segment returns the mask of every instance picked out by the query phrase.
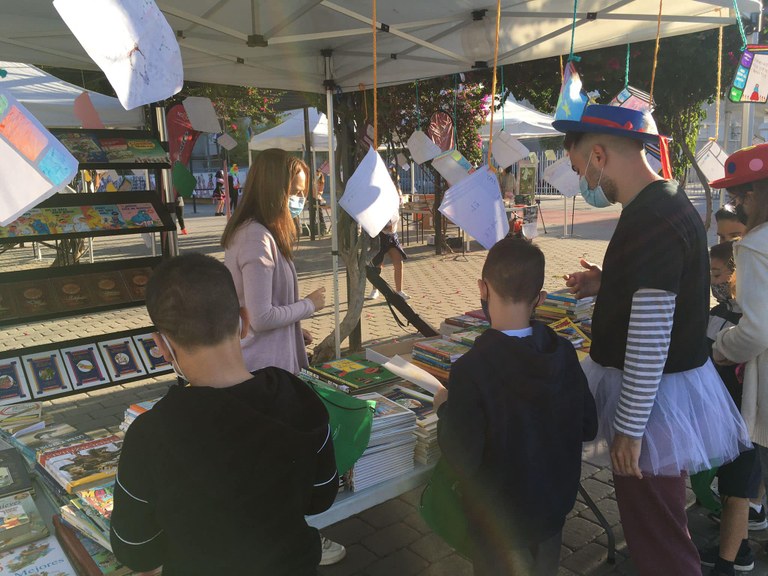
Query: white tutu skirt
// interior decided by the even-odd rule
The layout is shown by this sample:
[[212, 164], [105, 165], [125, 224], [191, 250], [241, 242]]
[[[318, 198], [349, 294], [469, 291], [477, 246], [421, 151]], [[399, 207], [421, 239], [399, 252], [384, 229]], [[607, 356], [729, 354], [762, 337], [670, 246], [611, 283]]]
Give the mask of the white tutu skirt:
[[[644, 435], [639, 465], [643, 473], [660, 476], [678, 476], [684, 472], [692, 474], [715, 467], [735, 459], [739, 453], [751, 447], [747, 430], [742, 418], [710, 360], [701, 367], [684, 372], [663, 375]], [[596, 401], [599, 425], [596, 441], [584, 443], [584, 460], [602, 465], [610, 464], [609, 447], [614, 435], [614, 417], [621, 390], [622, 371], [614, 368], [606, 368], [587, 358], [581, 363]]]

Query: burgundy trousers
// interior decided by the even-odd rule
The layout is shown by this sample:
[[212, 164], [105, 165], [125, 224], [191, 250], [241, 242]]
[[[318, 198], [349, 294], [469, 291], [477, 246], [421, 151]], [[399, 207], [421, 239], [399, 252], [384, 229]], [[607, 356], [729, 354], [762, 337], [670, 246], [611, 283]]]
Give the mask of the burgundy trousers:
[[631, 558], [640, 576], [657, 576], [664, 574], [679, 576], [701, 576], [702, 572], [699, 554], [690, 537], [687, 526], [685, 476], [675, 477], [650, 476], [646, 475], [641, 479], [632, 477], [613, 475], [615, 491], [622, 524]]

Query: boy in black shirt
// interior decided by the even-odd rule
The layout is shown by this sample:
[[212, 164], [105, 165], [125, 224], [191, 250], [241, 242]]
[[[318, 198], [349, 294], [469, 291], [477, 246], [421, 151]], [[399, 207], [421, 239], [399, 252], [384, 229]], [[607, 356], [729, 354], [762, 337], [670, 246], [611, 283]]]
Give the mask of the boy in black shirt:
[[170, 259], [155, 270], [146, 290], [146, 307], [157, 330], [156, 345], [190, 386], [173, 386], [153, 409], [139, 416], [127, 431], [117, 472], [110, 540], [116, 557], [133, 570], [146, 571], [162, 565], [164, 576], [209, 576], [213, 574], [315, 575], [321, 556], [319, 532], [308, 526], [303, 515], [316, 514], [331, 507], [339, 486], [327, 412], [318, 397], [300, 380], [282, 369], [270, 367], [249, 374], [244, 364], [240, 344], [249, 324], [246, 309], [240, 308], [233, 280], [227, 268], [215, 259], [201, 254], [191, 254]]
[[544, 256], [540, 249], [524, 239], [505, 238], [489, 251], [478, 286], [492, 327], [477, 339], [472, 349], [453, 365], [447, 391], [439, 391], [434, 400], [439, 415], [438, 438], [443, 455], [459, 477], [473, 546], [473, 564], [476, 575], [555, 575], [558, 569], [562, 526], [575, 501], [580, 475], [582, 441], [594, 438], [598, 426], [595, 405], [572, 344], [544, 325], [530, 321], [531, 311], [543, 300]]

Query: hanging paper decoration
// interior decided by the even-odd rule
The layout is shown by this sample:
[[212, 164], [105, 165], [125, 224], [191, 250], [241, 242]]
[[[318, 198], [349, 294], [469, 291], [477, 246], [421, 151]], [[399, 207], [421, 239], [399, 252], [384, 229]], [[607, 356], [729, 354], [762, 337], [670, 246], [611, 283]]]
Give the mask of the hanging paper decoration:
[[91, 100], [88, 92], [83, 92], [74, 100], [74, 113], [81, 122], [82, 129], [104, 129], [104, 125], [100, 118], [98, 113]]
[[652, 103], [650, 94], [641, 90], [635, 88], [631, 86], [627, 86], [613, 98], [609, 105], [619, 106], [645, 112], [652, 112], [655, 108], [655, 102]]
[[215, 133], [221, 132], [221, 127], [213, 105], [209, 98], [201, 97], [186, 97], [182, 104], [187, 115], [189, 123], [193, 129], [200, 132]]
[[0, 226], [4, 226], [14, 220], [25, 211], [67, 186], [77, 172], [78, 162], [57, 139], [8, 92], [0, 92], [0, 176]]
[[183, 69], [180, 51], [175, 34], [153, 0], [100, 0], [96, 2], [85, 0], [53, 0], [54, 7], [87, 53], [105, 74], [124, 108], [128, 110], [168, 98], [179, 92], [183, 84]]
[[494, 136], [493, 141], [493, 158], [500, 168], [504, 169], [521, 160], [527, 156], [530, 152], [519, 140], [503, 130], [499, 130]]
[[432, 160], [432, 165], [448, 183], [451, 187], [466, 178], [474, 171], [473, 167], [463, 155], [457, 150], [450, 150], [441, 154]]
[[569, 157], [565, 156], [543, 170], [542, 179], [550, 184], [565, 197], [573, 197], [579, 193], [579, 177], [573, 170], [571, 162]]
[[447, 190], [439, 208], [440, 212], [478, 241], [484, 248], [489, 249], [497, 242], [505, 237], [509, 231], [509, 224], [506, 214], [498, 179], [487, 166], [482, 166], [469, 176]]
[[588, 97], [582, 90], [582, 82], [573, 62], [568, 62], [564, 69], [562, 83], [555, 116], [555, 120], [579, 120], [588, 102]]
[[178, 161], [174, 163], [172, 170], [172, 178], [173, 186], [177, 194], [183, 197], [187, 198], [191, 197], [197, 184], [197, 181], [195, 177], [185, 165]]
[[442, 151], [422, 130], [416, 130], [410, 137], [407, 142], [407, 146], [415, 163], [420, 165], [436, 157]]
[[742, 54], [739, 63], [729, 94], [729, 101], [736, 103], [765, 103], [768, 99], [768, 46], [748, 45]]
[[714, 141], [707, 141], [697, 152], [695, 158], [697, 163], [709, 182], [723, 177], [725, 162], [729, 155]]
[[397, 213], [399, 208], [399, 195], [385, 163], [372, 145], [368, 152], [350, 178], [344, 192], [338, 204], [372, 237], [376, 237]]
[[226, 150], [230, 150], [234, 149], [237, 145], [237, 141], [233, 137], [228, 134], [224, 133], [219, 136], [217, 140], [218, 144]]

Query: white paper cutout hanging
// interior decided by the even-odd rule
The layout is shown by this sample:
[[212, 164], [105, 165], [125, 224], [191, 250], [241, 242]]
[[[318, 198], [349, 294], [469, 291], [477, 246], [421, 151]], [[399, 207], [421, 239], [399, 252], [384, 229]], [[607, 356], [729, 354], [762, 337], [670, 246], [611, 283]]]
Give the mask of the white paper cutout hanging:
[[5, 226], [26, 211], [67, 186], [77, 172], [78, 162], [66, 148], [33, 116], [9, 92], [0, 92], [0, 225]]
[[503, 202], [498, 179], [486, 166], [482, 166], [469, 176], [447, 190], [444, 198], [439, 208], [440, 212], [478, 241], [484, 248], [489, 249], [497, 242], [506, 236], [509, 231], [509, 224]]
[[451, 186], [457, 184], [469, 176], [475, 170], [472, 166], [458, 150], [450, 150], [441, 154], [432, 160], [432, 165], [448, 183]]
[[203, 97], [186, 97], [182, 103], [191, 125], [193, 129], [200, 132], [215, 133], [221, 132], [221, 127], [216, 112], [210, 99]]
[[53, 4], [66, 24], [91, 58], [105, 74], [124, 108], [128, 110], [165, 99], [179, 92], [183, 84], [183, 69], [181, 55], [175, 34], [153, 0], [100, 0], [96, 2], [88, 0], [54, 0]]
[[434, 158], [442, 152], [439, 146], [432, 141], [424, 132], [417, 130], [408, 138], [407, 146], [414, 161], [418, 164], [422, 164]]
[[560, 192], [564, 197], [572, 197], [579, 194], [579, 177], [573, 170], [570, 160], [567, 156], [555, 162], [549, 166], [543, 171], [542, 178]]
[[527, 156], [530, 152], [528, 148], [522, 144], [519, 140], [502, 129], [497, 132], [493, 138], [493, 158], [500, 168], [504, 169], [521, 160]]
[[339, 201], [339, 205], [372, 237], [376, 237], [397, 213], [399, 208], [399, 195], [385, 163], [376, 150], [372, 146], [346, 184], [344, 193]]
[[224, 133], [219, 136], [217, 140], [220, 146], [227, 150], [233, 150], [237, 145], [237, 141], [228, 134]]
[[697, 151], [695, 158], [697, 163], [709, 181], [711, 181], [722, 178], [724, 174], [724, 167], [728, 154], [714, 141], [709, 141]]

